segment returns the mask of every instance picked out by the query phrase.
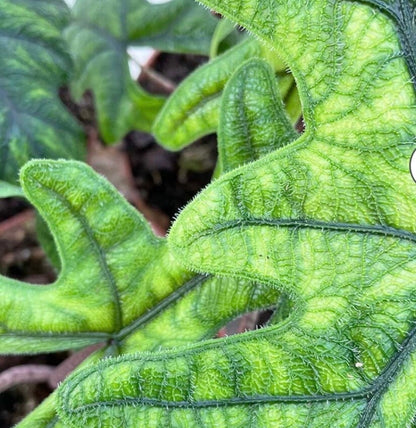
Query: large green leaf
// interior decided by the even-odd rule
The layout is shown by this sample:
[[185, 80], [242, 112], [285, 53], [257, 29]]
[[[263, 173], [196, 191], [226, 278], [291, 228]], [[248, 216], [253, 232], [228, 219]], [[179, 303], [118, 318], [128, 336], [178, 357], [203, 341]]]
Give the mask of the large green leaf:
[[301, 137], [254, 162], [232, 171], [219, 178], [182, 211], [168, 236], [171, 249], [191, 269], [236, 279], [241, 278], [268, 284], [270, 288], [284, 291], [295, 303], [287, 321], [261, 330], [221, 340], [204, 342], [185, 347], [106, 360], [69, 378], [59, 394], [61, 416], [72, 426], [122, 426], [255, 427], [410, 427], [416, 412], [416, 288], [414, 276], [416, 269], [416, 193], [407, 165], [414, 148], [416, 129], [415, 92], [405, 58], [408, 53], [394, 22], [386, 15], [360, 3], [317, 0], [294, 2], [279, 0], [206, 0], [202, 2], [242, 25], [278, 51], [287, 62], [296, 78], [307, 129]]
[[178, 150], [191, 143], [203, 136], [216, 131], [218, 126], [220, 108], [222, 92], [226, 83], [237, 68], [245, 61], [252, 58], [262, 58], [269, 61], [279, 78], [280, 92], [282, 97], [290, 108], [289, 114], [292, 122], [296, 122], [300, 114], [300, 107], [292, 76], [286, 73], [286, 67], [283, 62], [270, 53], [270, 49], [252, 38], [248, 38], [197, 70], [184, 80], [170, 97], [157, 117], [153, 126], [153, 133], [160, 144], [172, 150]]
[[[60, 33], [68, 21], [69, 12], [62, 0], [41, 1], [21, 0], [17, 1], [3, 0], [0, 4], [0, 48], [2, 55], [0, 63], [0, 97], [2, 101], [0, 109], [0, 179], [16, 184], [19, 168], [30, 159], [36, 157], [61, 158], [84, 158], [84, 144], [81, 130], [75, 121], [59, 100], [58, 93], [59, 87], [67, 82], [67, 74], [72, 65], [66, 53]], [[4, 186], [0, 182], [0, 193], [4, 192]]]
[[[55, 239], [58, 252], [60, 256], [62, 269], [55, 283], [47, 286], [35, 286], [0, 276], [1, 312], [0, 353], [27, 353], [71, 349], [95, 343], [116, 340], [123, 351], [126, 346], [123, 340], [129, 335], [128, 344], [135, 340], [130, 336], [143, 322], [141, 316], [151, 320], [150, 311], [160, 312], [185, 294], [193, 299], [206, 300], [200, 293], [216, 287], [220, 287], [223, 280], [194, 274], [181, 267], [167, 248], [165, 239], [155, 237], [141, 215], [133, 208], [103, 179], [86, 166], [77, 162], [53, 161], [34, 161], [27, 164], [21, 172], [22, 185], [27, 197], [45, 219]], [[168, 328], [176, 329], [177, 325], [169, 327], [162, 322], [159, 333], [152, 338], [156, 347], [170, 338], [176, 343], [179, 339], [173, 336]], [[214, 331], [224, 319], [218, 313], [232, 311], [231, 317], [240, 312], [226, 306], [224, 301], [224, 308], [217, 307], [217, 311], [209, 316], [216, 318]], [[198, 329], [196, 320], [189, 323], [191, 336]], [[194, 288], [209, 282], [210, 286], [189, 294]], [[181, 328], [182, 340], [187, 341], [185, 329]], [[175, 324], [186, 311], [182, 310]], [[214, 333], [203, 330], [204, 336]], [[241, 301], [253, 298], [248, 295]]]
[[129, 131], [135, 129], [149, 131], [156, 115], [164, 103], [164, 98], [147, 94], [129, 75], [127, 48], [134, 46], [150, 46], [160, 50], [171, 52], [208, 54], [211, 38], [215, 30], [218, 20], [207, 11], [192, 0], [173, 0], [166, 4], [152, 5], [146, 0], [78, 0], [73, 10], [74, 19], [66, 31], [66, 37], [75, 62], [75, 73], [72, 87], [75, 97], [79, 98], [89, 88], [94, 93], [100, 131], [106, 143], [116, 142]]
[[[211, 337], [226, 321], [245, 311], [261, 308], [273, 308], [279, 300], [277, 290], [260, 284], [256, 287], [246, 280], [231, 281], [211, 278], [199, 277], [189, 285], [184, 284], [183, 289], [172, 293], [153, 308], [149, 308], [148, 312], [140, 316], [123, 331], [124, 338], [120, 342], [120, 349], [115, 348], [110, 341], [109, 345], [91, 355], [77, 370], [96, 362], [101, 358], [120, 353], [130, 353], [139, 350], [153, 350], [172, 347]], [[45, 426], [57, 428], [66, 426], [56, 414], [57, 395], [56, 391], [33, 412], [19, 424], [19, 428], [41, 427]], [[240, 96], [248, 95], [247, 100], [258, 94], [250, 93], [258, 74], [250, 72], [253, 67], [256, 72], [255, 61], [250, 61], [238, 71], [228, 85], [230, 95], [223, 98], [224, 108], [228, 108], [234, 90], [240, 91]], [[233, 163], [228, 162], [235, 150], [235, 145], [222, 146], [220, 157], [224, 158], [221, 163], [226, 170], [232, 169]], [[270, 79], [270, 89], [266, 84], [262, 92], [265, 99], [270, 98], [277, 101], [276, 96], [275, 82]], [[259, 149], [250, 151], [246, 147], [244, 159], [239, 158], [239, 162], [249, 162], [256, 159]], [[222, 127], [230, 137], [236, 118], [232, 121], [226, 119]], [[247, 92], [242, 89], [239, 80], [240, 74], [251, 83]], [[270, 106], [271, 117], [282, 118], [282, 114], [278, 113], [280, 103], [275, 106]], [[39, 217], [38, 231], [49, 234], [46, 223]], [[260, 76], [267, 72], [267, 66], [260, 62], [258, 72]], [[97, 186], [94, 175], [89, 170], [91, 190]], [[272, 124], [276, 132], [285, 128], [285, 120], [283, 116], [283, 124]], [[261, 130], [253, 124], [253, 138], [257, 140]], [[55, 248], [49, 248], [54, 260], [59, 257]], [[255, 123], [258, 118], [255, 114], [247, 116]], [[63, 173], [69, 165], [71, 170], [74, 165], [62, 164]], [[276, 307], [275, 318], [281, 312]], [[60, 262], [55, 260], [55, 266], [59, 266]], [[117, 195], [113, 194], [114, 199], [120, 199]], [[245, 122], [246, 116], [239, 118]], [[280, 301], [284, 300], [284, 296], [280, 296]], [[235, 141], [240, 136], [236, 134]], [[247, 67], [248, 73], [244, 72]]]
[[[66, 161], [31, 161], [21, 172], [22, 185], [27, 197], [44, 217], [54, 236], [60, 257], [61, 271], [56, 283], [45, 286], [35, 286], [0, 276], [0, 353], [7, 354], [44, 352], [77, 348], [103, 341], [107, 347], [98, 355], [115, 355], [178, 345], [213, 337], [220, 327], [242, 312], [275, 305], [278, 291], [260, 285], [257, 291], [249, 281], [227, 279], [195, 274], [181, 267], [169, 250], [164, 239], [155, 237], [141, 215], [124, 200], [108, 182], [81, 163]], [[55, 416], [51, 399], [24, 422], [24, 426], [32, 426], [38, 418], [59, 421]]]

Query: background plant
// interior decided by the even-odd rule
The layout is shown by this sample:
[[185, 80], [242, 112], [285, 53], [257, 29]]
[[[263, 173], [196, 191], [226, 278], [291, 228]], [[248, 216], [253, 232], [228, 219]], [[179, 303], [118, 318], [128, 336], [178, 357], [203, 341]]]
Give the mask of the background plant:
[[[39, 157], [80, 159], [84, 157], [85, 149], [81, 129], [59, 101], [58, 88], [68, 82], [71, 65], [71, 61], [60, 34], [69, 21], [69, 13], [65, 4], [59, 0], [55, 0], [49, 3], [28, 1], [24, 2], [3, 1], [0, 6], [0, 15], [2, 60], [0, 66], [0, 92], [2, 100], [2, 108], [0, 114], [0, 179], [16, 184], [19, 167], [32, 158]], [[7, 185], [0, 181], [0, 196], [8, 196], [3, 189]]]
[[[128, 65], [128, 47], [149, 46], [164, 52], [209, 54], [211, 39], [219, 21], [207, 10], [200, 7], [192, 0], [175, 0], [159, 5], [151, 4], [145, 0], [126, 0], [122, 2], [113, 0], [94, 2], [87, 0], [78, 0], [75, 5], [71, 22], [64, 32], [75, 64], [75, 68], [72, 89], [75, 96], [78, 100], [87, 89], [91, 89], [94, 93], [100, 131], [104, 141], [110, 143], [119, 141], [126, 133], [134, 129], [149, 131], [155, 117], [164, 103], [164, 98], [152, 95], [144, 91], [130, 76]], [[232, 44], [234, 37], [228, 36], [222, 44], [223, 49]]]
[[[1, 114], [0, 197], [22, 195], [17, 188], [12, 193], [10, 185], [17, 185], [18, 169], [32, 158], [52, 158], [85, 159], [85, 138], [80, 126], [60, 101], [57, 90], [64, 85], [71, 85], [73, 95], [79, 100], [86, 90], [91, 90], [94, 96], [100, 134], [107, 143], [117, 142], [128, 132], [135, 129], [148, 131], [156, 115], [164, 103], [164, 97], [149, 94], [131, 79], [129, 72], [127, 48], [137, 46], [148, 46], [169, 52], [208, 54], [212, 37], [219, 21], [210, 12], [198, 6], [191, 0], [173, 0], [167, 4], [153, 5], [144, 0], [92, 2], [88, 0], [78, 0], [71, 14], [63, 0], [54, 0], [47, 3], [27, 1], [14, 2], [4, 1], [0, 8], [0, 24], [2, 28], [2, 42], [3, 59], [0, 71], [3, 106]], [[238, 37], [232, 33], [221, 42], [219, 49], [225, 49], [233, 44]]]

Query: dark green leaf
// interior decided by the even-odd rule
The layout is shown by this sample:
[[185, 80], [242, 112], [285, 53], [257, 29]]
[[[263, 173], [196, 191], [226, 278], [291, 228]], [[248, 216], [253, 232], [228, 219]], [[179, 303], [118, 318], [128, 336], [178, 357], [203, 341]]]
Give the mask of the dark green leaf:
[[19, 167], [32, 158], [38, 157], [79, 159], [84, 157], [84, 143], [81, 130], [59, 99], [58, 94], [59, 87], [67, 82], [67, 72], [72, 67], [61, 37], [61, 32], [67, 22], [69, 13], [64, 3], [60, 0], [42, 1], [20, 0], [3, 0], [0, 4], [0, 47], [2, 54], [0, 65], [0, 97], [1, 101], [0, 112], [0, 179], [16, 184]]

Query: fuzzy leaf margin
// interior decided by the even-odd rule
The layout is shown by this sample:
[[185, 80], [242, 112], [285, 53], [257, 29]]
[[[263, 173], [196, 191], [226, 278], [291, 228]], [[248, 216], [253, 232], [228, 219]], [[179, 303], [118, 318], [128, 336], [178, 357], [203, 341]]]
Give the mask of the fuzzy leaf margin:
[[[103, 343], [105, 347], [92, 356], [85, 366], [104, 356], [127, 354], [139, 351], [149, 351], [191, 343], [211, 337], [228, 321], [246, 311], [275, 306], [278, 292], [260, 285], [261, 292], [254, 292], [250, 281], [232, 280], [197, 274], [182, 267], [168, 248], [166, 240], [155, 236], [144, 219], [106, 180], [84, 164], [73, 161], [33, 160], [21, 170], [21, 183], [28, 200], [38, 209], [55, 239], [61, 270], [55, 284], [36, 286], [0, 276], [0, 354], [34, 353], [79, 348], [96, 343]], [[56, 413], [56, 393], [53, 397], [22, 422], [21, 426], [31, 426], [41, 420], [59, 427], [62, 423]]]
[[222, 94], [225, 86], [237, 68], [244, 62], [250, 59], [260, 58], [270, 63], [278, 77], [280, 95], [283, 99], [292, 122], [296, 122], [300, 115], [300, 106], [295, 84], [292, 76], [286, 72], [286, 65], [273, 54], [271, 54], [268, 47], [251, 37], [247, 37], [246, 39], [201, 67], [186, 78], [171, 95], [157, 116], [153, 125], [152, 131], [159, 143], [170, 150], [179, 150], [193, 142], [197, 139], [210, 133], [217, 131], [218, 127]]
[[296, 139], [298, 135], [294, 129], [285, 111], [280, 94], [279, 87], [272, 68], [266, 61], [259, 59], [252, 59], [243, 63], [235, 72], [225, 86], [221, 100], [220, 115], [218, 129], [218, 158], [217, 171], [227, 172], [245, 164], [256, 160]]

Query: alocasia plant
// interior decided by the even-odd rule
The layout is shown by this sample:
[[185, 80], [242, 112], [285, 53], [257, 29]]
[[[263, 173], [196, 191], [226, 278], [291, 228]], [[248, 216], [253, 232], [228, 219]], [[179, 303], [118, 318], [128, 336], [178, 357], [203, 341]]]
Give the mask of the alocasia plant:
[[[110, 426], [267, 427], [410, 427], [416, 412], [416, 294], [414, 275], [416, 269], [415, 224], [416, 207], [415, 190], [407, 165], [415, 144], [416, 125], [415, 96], [411, 63], [415, 59], [401, 35], [410, 29], [377, 8], [359, 2], [318, 0], [291, 2], [280, 0], [203, 0], [205, 4], [245, 27], [284, 58], [297, 81], [306, 127], [303, 135], [256, 161], [222, 175], [183, 210], [173, 226], [168, 240], [170, 251], [189, 269], [235, 280], [248, 280], [285, 293], [294, 304], [288, 318], [276, 325], [237, 336], [155, 352], [134, 354], [104, 361], [71, 375], [58, 392], [59, 414], [68, 426]], [[406, 1], [400, 1], [400, 11], [411, 9]], [[222, 120], [226, 122], [226, 112], [222, 111]]]
[[[84, 155], [85, 147], [81, 129], [60, 101], [58, 95], [58, 88], [68, 82], [68, 73], [71, 63], [60, 34], [69, 21], [69, 12], [62, 0], [40, 1], [21, 0], [17, 1], [5, 0], [0, 3], [0, 43], [2, 55], [0, 63], [0, 96], [1, 100], [0, 119], [0, 179], [17, 185], [18, 171], [22, 165], [33, 157], [66, 158], [82, 159]], [[6, 183], [0, 182], [0, 198], [5, 196]]]
[[[106, 346], [91, 357], [84, 369], [78, 370], [20, 426], [89, 427], [137, 426], [220, 427], [410, 427], [416, 412], [416, 288], [413, 276], [416, 269], [415, 187], [408, 170], [408, 161], [415, 147], [416, 119], [411, 25], [408, 2], [375, 5], [350, 1], [206, 0], [202, 2], [243, 26], [261, 40], [262, 48], [278, 53], [289, 66], [297, 82], [306, 128], [300, 137], [290, 128], [270, 66], [265, 60], [237, 61], [221, 86], [222, 96], [218, 97], [220, 177], [183, 210], [172, 227], [168, 240], [154, 237], [142, 218], [101, 178], [80, 163], [58, 161], [33, 161], [20, 174], [25, 193], [45, 218], [56, 240], [63, 270], [55, 284], [41, 288], [0, 277], [1, 310], [0, 352], [35, 352], [66, 349], [102, 342]], [[223, 339], [208, 340], [223, 323], [242, 312], [276, 305], [279, 300], [287, 302], [266, 328]], [[126, 354], [92, 364], [101, 357]]]
[[208, 54], [211, 40], [218, 21], [214, 16], [191, 0], [173, 0], [165, 4], [156, 5], [144, 0], [104, 0], [98, 1], [78, 0], [73, 10], [73, 20], [66, 31], [66, 36], [75, 64], [75, 74], [72, 87], [75, 97], [80, 98], [86, 89], [91, 89], [95, 96], [100, 131], [106, 142], [116, 142], [129, 131], [135, 129], [149, 131], [156, 115], [164, 103], [164, 97], [151, 95], [135, 83], [129, 75], [127, 48], [135, 46], [148, 46], [168, 52]]
[[[67, 162], [34, 161], [22, 171], [21, 180], [27, 196], [47, 220], [56, 238], [63, 268], [57, 283], [44, 290], [3, 278], [0, 282], [3, 302], [12, 310], [21, 302], [21, 316], [15, 319], [5, 310], [2, 322], [5, 328], [0, 339], [3, 353], [35, 352], [71, 348], [99, 342], [108, 343], [105, 347], [91, 356], [84, 365], [91, 364], [104, 356], [124, 354], [142, 350], [155, 350], [161, 347], [167, 348], [212, 337], [215, 332], [230, 319], [243, 312], [264, 307], [275, 308], [280, 292], [260, 283], [256, 286], [247, 281], [196, 275], [180, 266], [169, 253], [164, 239], [154, 237], [142, 218], [102, 179], [82, 164]], [[261, 75], [267, 80], [261, 95], [264, 104], [262, 112], [269, 108], [268, 117], [275, 119], [270, 128], [278, 132], [288, 126], [272, 73], [267, 63], [250, 61], [230, 81], [222, 102], [228, 105], [235, 90], [245, 93], [248, 117], [239, 119], [245, 123], [253, 123], [252, 139], [257, 141], [251, 157], [249, 149], [238, 160], [239, 164], [254, 160], [259, 151], [273, 150], [273, 145], [268, 142], [262, 150], [260, 134], [255, 128], [256, 111], [251, 111], [252, 98], [260, 95], [257, 91], [253, 94], [253, 82]], [[56, 398], [54, 394], [22, 423], [20, 427], [41, 426], [62, 426], [56, 414]], [[220, 163], [225, 171], [236, 166], [228, 160], [234, 157], [226, 152], [234, 149], [233, 144], [222, 147], [224, 139], [220, 131]], [[126, 297], [120, 289], [119, 299], [114, 298], [111, 283], [125, 291], [129, 288], [137, 295]], [[117, 310], [111, 309], [118, 300], [121, 308], [123, 327], [117, 326]], [[85, 260], [85, 267], [91, 279], [87, 282], [85, 271], [79, 268], [78, 257], [82, 253]], [[228, 123], [237, 123], [239, 118], [230, 118], [221, 126], [225, 131]], [[77, 305], [71, 305], [67, 296], [72, 296]], [[98, 320], [101, 324], [95, 328], [89, 324]], [[247, 84], [241, 88], [240, 75]], [[97, 290], [92, 295], [88, 284]], [[83, 184], [74, 189], [73, 182]], [[132, 305], [124, 309], [123, 301]], [[104, 319], [110, 328], [103, 328]], [[89, 309], [97, 305], [96, 313]], [[286, 129], [287, 134], [293, 137], [293, 133]], [[76, 266], [69, 261], [70, 254]], [[98, 299], [100, 304], [92, 304]]]
[[[56, 283], [45, 287], [39, 287], [0, 277], [1, 312], [0, 317], [0, 353], [34, 353], [77, 348], [96, 343], [103, 343], [105, 347], [91, 356], [86, 365], [102, 357], [175, 346], [211, 337], [226, 322], [244, 311], [274, 306], [279, 292], [266, 286], [255, 287], [248, 281], [227, 279], [195, 274], [181, 266], [169, 249], [165, 239], [155, 237], [143, 218], [103, 179], [83, 164], [67, 161], [34, 161], [25, 166], [21, 174], [22, 186], [28, 198], [45, 218], [56, 240], [62, 268]], [[22, 423], [22, 427], [43, 426], [62, 426], [55, 413], [55, 393], [45, 403]]]
[[[2, 322], [5, 328], [0, 337], [1, 353], [35, 352], [71, 348], [99, 342], [107, 343], [105, 347], [93, 354], [84, 365], [91, 364], [104, 356], [132, 353], [139, 350], [155, 350], [161, 347], [168, 348], [212, 337], [218, 329], [230, 319], [246, 311], [265, 307], [274, 308], [277, 304], [280, 292], [263, 284], [254, 285], [249, 281], [196, 275], [180, 266], [169, 251], [165, 239], [155, 238], [139, 214], [131, 207], [102, 179], [85, 166], [71, 162], [34, 161], [22, 170], [21, 180], [27, 196], [47, 220], [55, 236], [63, 267], [57, 282], [43, 290], [21, 283], [0, 278], [2, 298], [11, 311], [22, 301], [20, 317], [14, 318], [5, 310]], [[219, 142], [221, 167], [226, 171], [256, 158], [257, 154], [278, 147], [283, 141], [261, 145], [262, 132], [256, 129], [259, 112], [253, 109], [253, 100], [260, 96], [263, 103], [262, 113], [267, 113], [270, 123], [269, 133], [287, 134], [288, 143], [295, 135], [285, 115], [272, 72], [266, 62], [251, 60], [241, 67], [227, 85], [222, 102], [227, 110], [238, 90], [247, 116], [227, 117], [221, 125]], [[55, 412], [56, 398], [54, 394], [22, 423], [20, 427], [41, 426], [62, 426]], [[243, 156], [234, 156], [235, 144], [224, 145], [223, 132], [230, 137], [239, 138], [238, 131], [244, 123], [251, 131], [253, 150], [246, 148]], [[261, 93], [252, 86], [259, 76], [266, 80]], [[81, 252], [85, 261], [85, 270], [89, 272], [90, 280], [77, 261]], [[70, 295], [78, 305], [70, 305]], [[96, 289], [92, 296], [89, 283]], [[116, 305], [120, 307], [121, 315], [117, 315]], [[100, 326], [89, 325], [99, 320]], [[117, 288], [115, 298], [112, 284]], [[110, 327], [103, 327], [104, 319]], [[76, 266], [71, 264], [70, 254]], [[74, 182], [83, 184], [75, 187]], [[89, 311], [95, 305], [96, 311]], [[25, 316], [31, 317], [30, 323]], [[119, 317], [122, 325], [117, 324]], [[130, 295], [125, 294], [131, 288]]]

